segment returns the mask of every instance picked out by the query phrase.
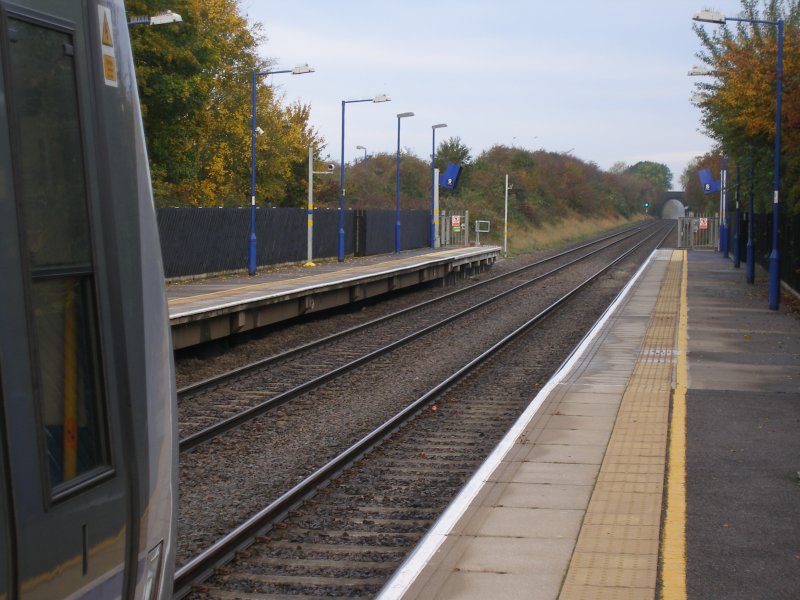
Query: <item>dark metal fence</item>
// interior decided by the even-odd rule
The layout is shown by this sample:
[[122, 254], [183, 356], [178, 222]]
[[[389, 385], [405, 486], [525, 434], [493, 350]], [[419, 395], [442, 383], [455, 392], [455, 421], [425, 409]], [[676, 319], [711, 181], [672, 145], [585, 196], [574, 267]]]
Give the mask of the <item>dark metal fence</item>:
[[[780, 261], [780, 279], [796, 291], [800, 291], [800, 215], [788, 216], [781, 213], [779, 220], [778, 246]], [[755, 261], [765, 269], [769, 271], [769, 259], [772, 249], [772, 213], [767, 214], [755, 214], [753, 224], [753, 244]], [[746, 246], [748, 239], [747, 211], [740, 210], [738, 242], [742, 264], [746, 259]], [[734, 246], [734, 238], [736, 234], [735, 223], [735, 212], [731, 212], [729, 216], [728, 239], [728, 247], [732, 255]]]
[[[250, 208], [164, 208], [157, 212], [165, 274], [169, 278], [186, 277], [247, 269], [250, 233]], [[261, 208], [256, 210], [255, 228], [256, 234], [256, 262], [259, 267], [305, 261], [308, 255], [307, 240], [307, 210], [298, 208]], [[345, 215], [345, 255], [369, 255], [393, 252], [395, 248], [395, 211], [383, 210], [346, 210]], [[318, 209], [313, 212], [313, 259], [335, 258], [338, 254], [339, 210]], [[430, 212], [423, 210], [401, 211], [401, 250], [426, 247], [429, 242]]]

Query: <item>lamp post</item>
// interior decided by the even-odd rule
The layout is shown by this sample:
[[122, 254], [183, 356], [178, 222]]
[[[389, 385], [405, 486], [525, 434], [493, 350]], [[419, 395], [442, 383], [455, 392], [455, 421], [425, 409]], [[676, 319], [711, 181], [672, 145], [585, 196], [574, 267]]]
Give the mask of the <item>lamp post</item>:
[[719, 249], [724, 258], [728, 258], [728, 239], [727, 216], [727, 158], [723, 155], [721, 159], [720, 184], [720, 204]]
[[257, 84], [259, 77], [273, 74], [290, 73], [295, 75], [311, 73], [315, 70], [306, 64], [289, 69], [285, 69], [258, 71], [254, 70], [251, 75], [251, 190], [251, 207], [249, 241], [248, 262], [248, 272], [251, 277], [256, 274], [256, 236], [255, 229], [256, 187], [256, 144], [257, 128], [256, 124]]
[[447, 127], [447, 124], [442, 123], [432, 125], [432, 142], [431, 165], [432, 178], [431, 207], [430, 238], [430, 247], [435, 248], [436, 224], [436, 217], [435, 196], [436, 188], [438, 184], [435, 172], [435, 157], [436, 147], [435, 143], [436, 129]]
[[357, 144], [356, 149], [363, 150], [364, 152], [364, 158], [363, 163], [364, 161], [364, 168], [365, 176], [366, 178], [367, 172], [367, 148], [363, 146]]
[[508, 228], [508, 193], [510, 189], [513, 189], [513, 184], [509, 184], [509, 177], [507, 173], [505, 176], [505, 183], [504, 190], [505, 188], [504, 199], [504, 256], [508, 256], [507, 246]]
[[754, 199], [753, 164], [752, 149], [750, 149], [749, 156], [749, 201], [748, 224], [748, 240], [746, 246], [746, 281], [750, 284], [754, 284], [754, 274], [755, 270], [754, 261], [754, 248], [753, 239]]
[[784, 23], [783, 18], [776, 21], [731, 17], [727, 17], [717, 11], [703, 10], [693, 16], [694, 21], [725, 25], [726, 21], [745, 22], [753, 24], [777, 25], [777, 56], [776, 79], [775, 145], [774, 156], [774, 173], [772, 250], [770, 255], [769, 264], [768, 304], [770, 310], [778, 310], [780, 303], [780, 279], [778, 239], [780, 163], [781, 115], [783, 63], [783, 45]]
[[344, 221], [344, 210], [345, 188], [344, 184], [345, 160], [345, 108], [346, 104], [351, 103], [370, 102], [377, 103], [390, 101], [390, 98], [384, 93], [373, 98], [350, 100], [342, 100], [341, 105], [342, 124], [341, 139], [340, 187], [339, 220], [338, 245], [338, 261], [343, 263], [345, 254], [344, 244], [345, 240]]
[[396, 212], [395, 235], [395, 252], [400, 252], [401, 248], [401, 233], [400, 210], [400, 158], [401, 154], [400, 137], [400, 129], [401, 119], [414, 116], [414, 112], [397, 113], [397, 144], [396, 167]]
[[739, 160], [737, 158], [736, 165], [736, 180], [734, 197], [735, 199], [735, 217], [734, 221], [735, 227], [733, 231], [733, 256], [734, 268], [740, 268], [740, 224], [740, 206], [739, 202], [740, 198], [740, 177], [741, 173]]

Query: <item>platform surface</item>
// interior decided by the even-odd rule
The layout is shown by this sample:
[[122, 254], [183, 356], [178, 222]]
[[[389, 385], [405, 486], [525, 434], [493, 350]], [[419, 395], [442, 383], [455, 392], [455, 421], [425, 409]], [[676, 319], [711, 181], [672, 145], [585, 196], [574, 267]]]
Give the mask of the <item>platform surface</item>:
[[500, 248], [493, 246], [455, 247], [435, 249], [427, 248], [391, 254], [362, 257], [349, 257], [342, 262], [330, 260], [307, 267], [296, 265], [259, 270], [254, 276], [236, 275], [173, 283], [167, 286], [167, 292], [170, 320], [177, 319], [210, 310], [219, 310], [247, 302], [259, 301], [270, 298], [299, 293], [317, 288], [370, 278], [381, 277], [423, 265], [453, 263], [484, 254], [494, 256], [498, 254]]
[[491, 266], [499, 255], [501, 248], [494, 246], [461, 246], [435, 249], [426, 248], [390, 254], [365, 257], [349, 257], [343, 262], [327, 261], [316, 264], [284, 266], [260, 270], [254, 275], [230, 275], [185, 282], [172, 282], [166, 287], [173, 348], [178, 350], [253, 331], [273, 324], [313, 313], [340, 307], [422, 284], [443, 283], [471, 275]]
[[765, 285], [747, 286], [743, 272], [714, 252], [659, 250], [568, 361], [534, 399], [529, 408], [378, 597], [387, 599], [643, 598], [798, 598], [800, 577], [800, 321], [786, 312], [768, 311]]

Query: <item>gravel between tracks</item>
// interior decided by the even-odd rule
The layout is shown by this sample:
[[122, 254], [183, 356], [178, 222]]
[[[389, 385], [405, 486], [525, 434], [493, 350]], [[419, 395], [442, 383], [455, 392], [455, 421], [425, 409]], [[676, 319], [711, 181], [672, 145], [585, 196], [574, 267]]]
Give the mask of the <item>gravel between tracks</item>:
[[[293, 418], [299, 406], [290, 404], [242, 428], [242, 436], [259, 438], [259, 444], [242, 443], [238, 435], [225, 436], [195, 450], [189, 459], [181, 459], [181, 495], [179, 515], [179, 539], [177, 565], [183, 564], [192, 556], [226, 533], [246, 515], [274, 498], [276, 491], [284, 490], [309, 474], [309, 464], [320, 464], [325, 459], [315, 451], [321, 447], [328, 447], [332, 455], [374, 427], [402, 406], [392, 391], [393, 383], [418, 392], [426, 390], [424, 381], [417, 382], [417, 367], [402, 360], [362, 375], [348, 390], [339, 393], [343, 402], [314, 403], [313, 398], [302, 407], [303, 419]], [[427, 297], [453, 289], [423, 289], [359, 311], [303, 324], [300, 328], [290, 327], [282, 328], [255, 342], [238, 346], [236, 351], [213, 359], [211, 369], [225, 369], [276, 351], [283, 344], [298, 345], [306, 337], [313, 338], [399, 308]], [[541, 341], [542, 366], [552, 371], [576, 344], [575, 336], [555, 336]], [[602, 297], [589, 313], [595, 316], [579, 326], [585, 331], [609, 301]], [[531, 262], [532, 256], [500, 262], [496, 267], [511, 269], [521, 262]], [[277, 460], [282, 463], [280, 481], [276, 482], [272, 475]], [[245, 492], [237, 482], [242, 480], [255, 481]], [[431, 364], [443, 354], [430, 347]], [[576, 282], [585, 276], [585, 272], [574, 275]], [[229, 492], [224, 500], [219, 497], [226, 488]], [[314, 448], [308, 447], [309, 440], [314, 440]]]

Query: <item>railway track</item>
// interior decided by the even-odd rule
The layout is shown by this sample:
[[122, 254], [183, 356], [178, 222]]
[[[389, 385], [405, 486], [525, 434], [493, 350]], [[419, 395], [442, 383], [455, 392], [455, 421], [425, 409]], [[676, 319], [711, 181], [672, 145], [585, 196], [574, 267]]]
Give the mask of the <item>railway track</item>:
[[334, 378], [418, 337], [432, 332], [463, 316], [522, 288], [542, 281], [598, 253], [624, 243], [633, 236], [641, 235], [644, 228], [639, 227], [605, 237], [438, 297], [384, 316], [190, 385], [179, 390], [181, 451], [187, 451]]
[[[285, 472], [281, 481], [255, 487], [257, 495], [274, 501], [245, 522], [219, 537], [211, 547], [183, 563], [176, 576], [176, 595], [183, 595], [193, 589], [194, 598], [227, 597], [243, 593], [371, 596], [378, 590], [523, 408], [628, 278], [608, 271], [622, 264], [638, 265], [665, 233], [652, 231], [632, 248], [608, 258], [616, 243], [589, 259], [579, 261], [580, 269], [559, 281], [556, 275], [548, 277], [547, 301], [540, 287], [517, 286], [502, 312], [515, 313], [507, 320], [483, 306], [458, 319], [470, 322], [459, 326], [462, 332], [486, 323], [489, 314], [493, 316], [491, 335], [478, 335], [459, 353], [460, 365], [444, 359], [442, 368], [430, 368], [413, 381], [421, 367], [413, 365], [414, 357], [424, 354], [420, 339], [409, 340], [400, 354], [380, 355], [357, 381], [332, 380], [301, 403], [294, 402], [240, 427], [236, 432], [195, 448], [190, 465], [182, 459], [182, 486], [192, 486], [189, 495], [210, 500], [211, 488], [197, 485], [213, 460], [216, 472], [244, 472], [266, 468], [255, 454], [283, 454], [283, 460], [268, 464]], [[373, 411], [339, 412], [330, 405], [365, 402], [393, 371], [400, 374], [403, 392]], [[425, 337], [424, 356], [440, 358], [451, 340], [437, 332], [438, 342]], [[366, 452], [358, 465], [309, 501], [318, 488]], [[317, 465], [326, 463], [307, 478], [308, 462], [295, 460], [299, 454], [313, 452]], [[204, 585], [195, 583], [238, 554], [235, 571], [226, 566]], [[607, 288], [600, 303], [586, 300], [590, 290]], [[259, 440], [258, 449], [232, 441], [240, 437]], [[554, 339], [564, 340], [558, 353], [542, 346]], [[392, 432], [396, 433], [378, 451], [370, 452], [373, 445]], [[557, 309], [571, 299], [570, 314]], [[291, 490], [275, 498], [275, 489]], [[299, 421], [290, 419], [289, 412], [299, 413]], [[413, 425], [402, 425], [414, 415]], [[327, 437], [339, 440], [330, 446]], [[409, 391], [417, 399], [409, 403]], [[585, 310], [586, 317], [574, 317]], [[464, 364], [464, 355], [473, 357]]]

